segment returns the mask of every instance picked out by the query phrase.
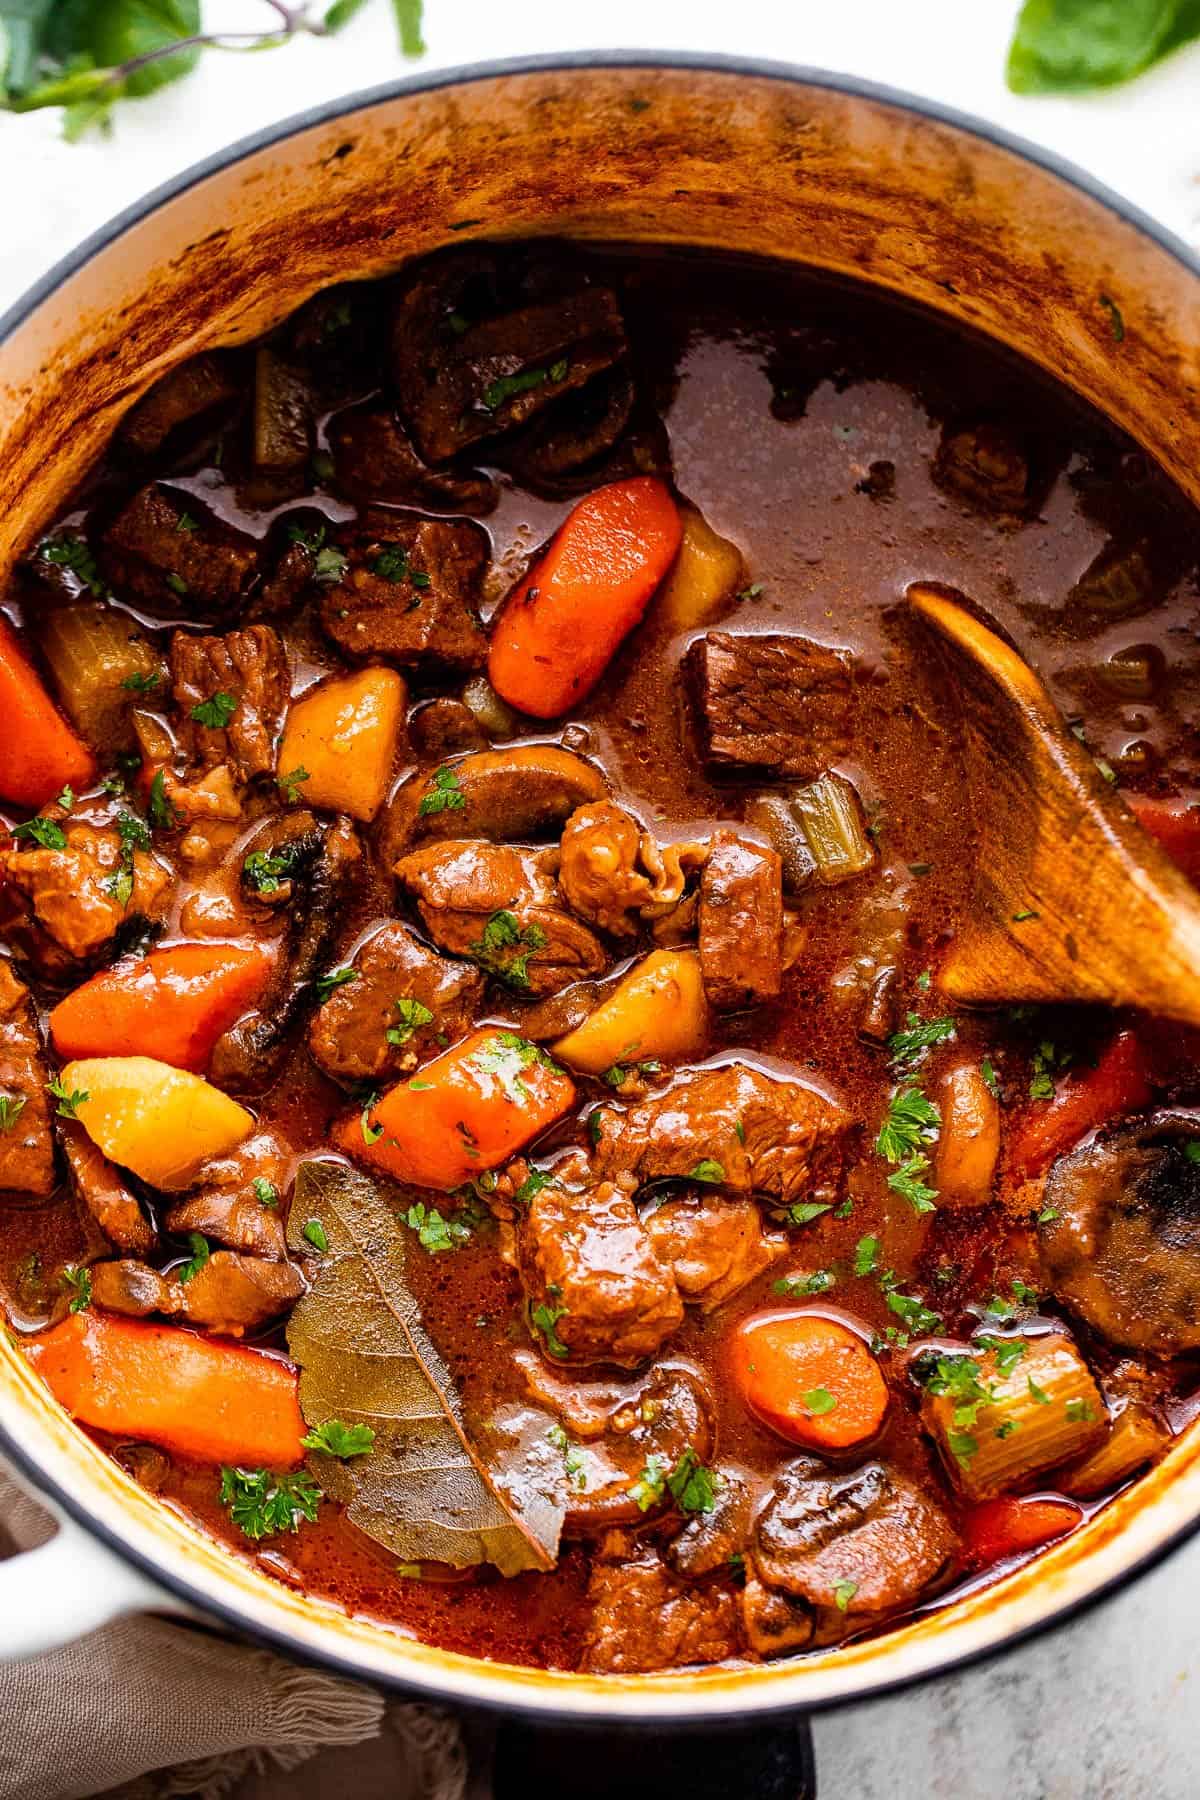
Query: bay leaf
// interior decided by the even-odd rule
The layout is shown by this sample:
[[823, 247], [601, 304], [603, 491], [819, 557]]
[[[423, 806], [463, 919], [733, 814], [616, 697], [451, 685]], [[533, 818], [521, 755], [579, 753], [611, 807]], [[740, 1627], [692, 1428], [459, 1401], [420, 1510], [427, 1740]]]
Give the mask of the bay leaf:
[[[491, 1562], [506, 1575], [554, 1566], [563, 1516], [563, 1500], [537, 1481], [517, 1487], [507, 1477], [502, 1488], [470, 1439], [452, 1375], [425, 1330], [405, 1272], [410, 1237], [376, 1181], [340, 1162], [310, 1159], [298, 1170], [288, 1224], [289, 1245], [306, 1260], [312, 1286], [291, 1314], [287, 1332], [290, 1353], [300, 1369], [300, 1407], [310, 1428], [332, 1419], [369, 1425], [377, 1435], [370, 1454], [342, 1462], [318, 1452], [311, 1459], [326, 1495], [344, 1504], [353, 1523], [404, 1561], [436, 1560], [462, 1567]], [[317, 1220], [329, 1248], [313, 1259], [313, 1233], [304, 1233]]]

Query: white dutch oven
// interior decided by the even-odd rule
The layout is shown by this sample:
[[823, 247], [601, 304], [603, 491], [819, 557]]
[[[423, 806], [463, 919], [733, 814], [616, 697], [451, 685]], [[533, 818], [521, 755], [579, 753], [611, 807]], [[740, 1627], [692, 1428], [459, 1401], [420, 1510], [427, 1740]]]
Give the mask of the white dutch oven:
[[[377, 276], [449, 239], [540, 234], [711, 246], [797, 260], [894, 290], [1012, 346], [1065, 381], [1129, 431], [1194, 500], [1200, 500], [1200, 267], [1183, 246], [1084, 177], [1020, 143], [935, 107], [848, 80], [784, 66], [637, 55], [496, 65], [397, 83], [251, 138], [157, 192], [75, 253], [0, 321], [0, 577], [48, 520], [140, 392], [171, 363], [208, 346], [253, 339], [330, 281]], [[1075, 1610], [1159, 1557], [1200, 1521], [1200, 1438], [1189, 1430], [1162, 1464], [1080, 1531], [1024, 1569], [877, 1639], [769, 1666], [607, 1679], [498, 1665], [443, 1652], [285, 1589], [157, 1504], [73, 1426], [14, 1349], [0, 1338], [0, 1449], [57, 1514], [61, 1531], [48, 1547], [0, 1565], [0, 1655], [26, 1655], [135, 1609], [198, 1615], [353, 1675], [443, 1698], [578, 1720], [714, 1722], [777, 1709], [809, 1709], [879, 1691], [983, 1655]], [[1120, 309], [1126, 335], [1114, 340], [1111, 303]]]

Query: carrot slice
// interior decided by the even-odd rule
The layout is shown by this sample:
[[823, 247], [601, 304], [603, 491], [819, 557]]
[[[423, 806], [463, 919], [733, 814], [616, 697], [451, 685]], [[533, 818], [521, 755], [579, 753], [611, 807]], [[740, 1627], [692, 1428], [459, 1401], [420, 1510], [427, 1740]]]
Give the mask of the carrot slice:
[[506, 1160], [572, 1107], [576, 1090], [570, 1078], [530, 1042], [511, 1031], [485, 1027], [422, 1067], [415, 1076], [394, 1086], [376, 1103], [334, 1129], [335, 1142], [348, 1154], [402, 1181], [448, 1192]]
[[1038, 1548], [1074, 1530], [1083, 1520], [1084, 1514], [1080, 1507], [1065, 1499], [1043, 1499], [1031, 1497], [1003, 1497], [978, 1505], [967, 1514], [963, 1527], [964, 1544], [968, 1559], [980, 1568]]
[[1078, 1076], [1068, 1075], [1060, 1084], [1053, 1099], [1033, 1105], [1014, 1134], [1010, 1148], [1010, 1167], [1020, 1180], [1042, 1173], [1054, 1160], [1102, 1122], [1136, 1111], [1151, 1098], [1146, 1055], [1135, 1033], [1119, 1032], [1105, 1049], [1096, 1067]]
[[206, 1069], [215, 1041], [260, 996], [272, 969], [272, 959], [266, 951], [214, 943], [196, 943], [159, 949], [131, 964], [101, 972], [68, 995], [50, 1012], [49, 1026], [56, 1053], [65, 1059], [111, 1056], [144, 1055], [198, 1074]]
[[65, 786], [87, 788], [98, 773], [92, 752], [63, 718], [25, 654], [12, 627], [0, 617], [0, 717], [5, 723], [0, 739], [0, 795], [6, 800], [30, 808], [46, 804]]
[[732, 1352], [734, 1378], [745, 1404], [756, 1417], [787, 1440], [819, 1450], [844, 1451], [875, 1437], [887, 1411], [888, 1391], [878, 1363], [857, 1334], [843, 1324], [815, 1312], [777, 1311], [749, 1316], [733, 1335]]
[[1193, 883], [1200, 885], [1200, 806], [1177, 799], [1162, 799], [1123, 792], [1121, 797], [1147, 834], [1155, 839], [1168, 856]]
[[600, 488], [576, 504], [544, 555], [509, 596], [494, 626], [489, 657], [489, 679], [500, 696], [523, 712], [545, 719], [561, 715], [591, 691], [626, 634], [638, 623], [677, 553], [682, 533], [680, 514], [665, 485], [655, 477], [638, 477]]
[[287, 1362], [260, 1351], [204, 1337], [184, 1329], [89, 1311], [75, 1314], [27, 1343], [24, 1353], [62, 1405], [78, 1422], [100, 1430], [147, 1441], [205, 1462], [288, 1468], [302, 1461], [301, 1439], [307, 1430], [299, 1408], [297, 1370]]

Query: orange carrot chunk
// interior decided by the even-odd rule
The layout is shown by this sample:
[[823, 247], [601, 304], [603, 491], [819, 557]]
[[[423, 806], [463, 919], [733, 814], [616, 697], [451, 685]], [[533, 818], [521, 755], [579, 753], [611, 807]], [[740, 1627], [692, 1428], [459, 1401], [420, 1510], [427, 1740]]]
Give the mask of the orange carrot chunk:
[[1002, 1497], [977, 1506], [966, 1516], [963, 1527], [964, 1545], [969, 1560], [977, 1567], [983, 1567], [1041, 1547], [1075, 1529], [1083, 1520], [1082, 1508], [1067, 1500], [1026, 1497]]
[[12, 627], [0, 617], [0, 715], [4, 728], [0, 738], [0, 798], [29, 808], [45, 805], [67, 785], [79, 790], [88, 787], [98, 773], [92, 753], [59, 712], [25, 654]]
[[292, 1365], [267, 1353], [198, 1335], [185, 1329], [88, 1311], [74, 1315], [29, 1341], [24, 1352], [57, 1399], [76, 1420], [93, 1428], [153, 1443], [204, 1462], [290, 1468], [302, 1461], [301, 1439], [306, 1430], [298, 1402], [298, 1374]]
[[1091, 1130], [1110, 1119], [1119, 1118], [1144, 1106], [1150, 1098], [1147, 1060], [1137, 1036], [1131, 1032], [1121, 1032], [1107, 1046], [1094, 1069], [1064, 1078], [1051, 1100], [1034, 1103], [1015, 1132], [1010, 1149], [1010, 1167], [1021, 1180], [1040, 1174]]
[[143, 1055], [195, 1073], [203, 1073], [219, 1036], [252, 1005], [264, 989], [273, 963], [266, 951], [214, 943], [195, 943], [156, 950], [133, 963], [103, 971], [69, 994], [50, 1014], [49, 1025], [55, 1050], [62, 1059]]
[[591, 691], [625, 636], [638, 623], [677, 553], [682, 533], [680, 514], [665, 485], [655, 477], [638, 477], [604, 486], [577, 503], [543, 557], [512, 592], [494, 624], [489, 659], [489, 679], [501, 697], [523, 712], [543, 719], [560, 716]]
[[530, 1041], [509, 1030], [483, 1028], [418, 1070], [417, 1074], [391, 1088], [377, 1103], [335, 1128], [334, 1139], [346, 1153], [404, 1182], [448, 1192], [506, 1160], [572, 1107], [576, 1090], [570, 1078]]
[[787, 1440], [820, 1451], [843, 1451], [870, 1440], [879, 1431], [887, 1409], [888, 1391], [877, 1362], [859, 1336], [847, 1326], [815, 1312], [775, 1311], [750, 1315], [735, 1332], [732, 1345], [733, 1376], [745, 1404], [753, 1415]]
[[1132, 794], [1122, 794], [1122, 798], [1146, 833], [1155, 839], [1168, 856], [1193, 883], [1200, 885], [1200, 806], [1177, 799], [1164, 799]]

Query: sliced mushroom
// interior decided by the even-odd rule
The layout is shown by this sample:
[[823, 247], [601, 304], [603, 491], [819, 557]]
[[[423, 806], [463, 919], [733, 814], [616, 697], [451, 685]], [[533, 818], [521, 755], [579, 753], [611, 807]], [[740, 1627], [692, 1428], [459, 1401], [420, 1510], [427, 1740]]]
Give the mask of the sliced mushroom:
[[1058, 1299], [1113, 1343], [1171, 1356], [1200, 1348], [1200, 1110], [1165, 1109], [1106, 1128], [1054, 1163], [1047, 1178], [1039, 1232], [1042, 1261], [1050, 1287]]
[[532, 744], [505, 749], [479, 751], [451, 765], [452, 781], [443, 769], [407, 781], [395, 798], [385, 824], [385, 842], [393, 860], [407, 845], [445, 838], [478, 838], [498, 842], [528, 842], [554, 837], [578, 806], [606, 798], [607, 784], [596, 766], [553, 744]]

